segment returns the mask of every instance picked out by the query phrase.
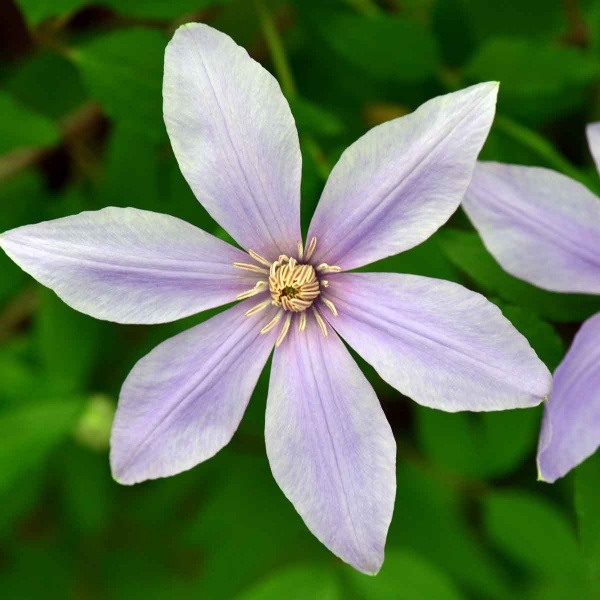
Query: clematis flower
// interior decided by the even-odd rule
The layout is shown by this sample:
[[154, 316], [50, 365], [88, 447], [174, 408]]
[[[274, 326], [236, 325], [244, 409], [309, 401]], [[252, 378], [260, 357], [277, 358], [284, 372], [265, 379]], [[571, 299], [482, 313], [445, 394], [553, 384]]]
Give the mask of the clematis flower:
[[244, 251], [173, 217], [134, 209], [109, 208], [9, 231], [0, 237], [2, 248], [20, 266], [74, 308], [95, 317], [123, 323], [163, 323], [238, 300], [235, 305], [199, 325], [168, 340], [138, 362], [124, 384], [112, 432], [111, 463], [115, 480], [127, 484], [180, 473], [213, 456], [232, 439], [261, 372], [274, 348], [266, 415], [266, 447], [273, 475], [315, 536], [342, 559], [367, 574], [379, 571], [395, 496], [395, 440], [376, 395], [340, 338], [345, 339], [390, 384], [423, 405], [446, 410], [496, 410], [537, 405], [549, 392], [550, 376], [527, 342], [490, 302], [456, 284], [412, 275], [346, 272], [416, 246], [436, 231], [459, 206], [494, 116], [497, 84], [485, 83], [429, 101], [412, 114], [373, 129], [346, 150], [331, 174], [303, 244], [300, 226], [301, 153], [293, 118], [276, 80], [228, 37], [206, 25], [192, 24], [179, 28], [166, 51], [163, 95], [166, 126], [183, 175], [206, 210], [239, 244]]
[[[464, 208], [489, 250], [508, 273], [549, 291], [600, 295], [600, 199], [578, 182], [550, 169], [482, 162], [477, 165], [472, 183], [464, 200]], [[570, 349], [556, 371], [550, 400], [546, 403], [538, 449], [537, 460], [540, 479], [552, 483], [593, 454], [600, 444], [600, 313], [586, 321], [579, 330]], [[596, 165], [600, 170], [600, 123], [587, 126], [588, 140]]]

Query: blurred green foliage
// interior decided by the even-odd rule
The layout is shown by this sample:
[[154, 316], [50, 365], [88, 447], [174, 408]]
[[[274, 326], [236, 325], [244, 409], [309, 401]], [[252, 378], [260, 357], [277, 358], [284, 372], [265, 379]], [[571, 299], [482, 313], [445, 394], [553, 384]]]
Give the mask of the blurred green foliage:
[[[96, 321], [75, 312], [30, 279], [2, 254], [0, 267], [0, 598], [135, 598], [338, 599], [591, 598], [600, 595], [600, 459], [596, 456], [554, 486], [536, 482], [535, 453], [541, 410], [487, 414], [446, 414], [419, 407], [384, 384], [364, 363], [398, 439], [398, 493], [384, 567], [376, 579], [361, 575], [334, 558], [313, 538], [271, 477], [262, 439], [267, 378], [264, 373], [235, 440], [213, 460], [177, 477], [126, 488], [111, 481], [108, 463], [108, 434], [121, 383], [134, 363], [160, 341], [209, 315], [155, 327], [125, 327]], [[161, 85], [164, 47], [178, 24], [201, 20], [230, 34], [280, 79], [297, 120], [303, 153], [303, 224], [306, 228], [328, 173], [344, 148], [371, 126], [409, 112], [428, 98], [480, 80], [501, 80], [498, 117], [482, 156], [487, 159], [552, 167], [600, 189], [584, 139], [584, 124], [600, 118], [600, 0], [271, 0], [258, 4], [244, 0], [10, 0], [0, 5], [0, 230], [109, 205], [130, 206], [172, 214], [224, 236], [190, 192], [174, 160], [162, 122]], [[598, 298], [554, 294], [536, 289], [503, 273], [461, 213], [421, 247], [371, 267], [455, 280], [492, 298], [553, 370], [583, 319], [600, 310]], [[271, 25], [287, 56], [288, 69], [272, 56]]]

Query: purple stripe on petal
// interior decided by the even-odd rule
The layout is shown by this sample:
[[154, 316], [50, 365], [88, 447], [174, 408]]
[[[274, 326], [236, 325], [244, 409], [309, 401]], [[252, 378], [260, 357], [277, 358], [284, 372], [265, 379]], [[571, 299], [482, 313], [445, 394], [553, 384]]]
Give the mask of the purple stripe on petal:
[[463, 202], [464, 208], [489, 250], [505, 270], [514, 276], [547, 290], [561, 292], [600, 294], [600, 200], [583, 185], [559, 173], [543, 168], [482, 162], [477, 165], [472, 182]]
[[375, 127], [346, 150], [332, 171], [310, 226], [308, 238], [317, 237], [315, 261], [341, 266], [346, 271], [414, 247], [428, 238], [444, 223], [458, 207], [469, 184], [476, 159], [487, 136], [494, 116], [497, 91], [497, 83], [484, 83], [431, 100], [409, 115]]
[[590, 150], [598, 171], [600, 174], [600, 123], [595, 123], [589, 124], [586, 128], [586, 133]]
[[275, 78], [253, 59], [228, 36], [204, 24], [187, 24], [178, 29], [166, 50], [163, 90], [165, 122], [174, 152], [185, 177], [196, 196], [215, 220], [242, 246], [273, 260], [281, 253], [288, 254], [294, 250], [300, 237], [300, 195], [301, 157], [298, 136], [290, 109]]
[[295, 326], [285, 341], [274, 353], [266, 416], [266, 440], [268, 457], [275, 479], [314, 535], [339, 557], [361, 571], [372, 575], [379, 570], [383, 561], [385, 540], [392, 515], [395, 493], [395, 440], [374, 391], [339, 338], [332, 330], [326, 339], [313, 318], [309, 318], [306, 331], [300, 333]]
[[545, 407], [541, 436], [539, 442], [537, 462], [540, 478], [551, 483], [564, 475], [594, 453], [600, 445], [600, 313], [586, 321], [577, 334], [572, 345], [564, 359], [555, 372], [552, 394]]
[[254, 388], [277, 338], [276, 330], [262, 336], [259, 331], [273, 316], [273, 308], [248, 317], [243, 314], [257, 302], [250, 298], [203, 323], [164, 342], [138, 362], [127, 378], [122, 389], [111, 436], [111, 468], [116, 480], [127, 485], [150, 479], [170, 476], [189, 469], [213, 456], [230, 441], [244, 413]]
[[241, 293], [253, 287], [257, 278], [232, 266], [235, 261], [248, 261], [248, 255], [223, 241], [175, 217], [131, 208], [107, 208], [101, 210], [18, 228], [0, 235], [0, 245], [12, 260], [41, 283], [55, 291], [70, 307], [97, 318], [122, 323], [159, 323], [171, 321], [231, 302]]
[[487, 411], [536, 406], [550, 393], [551, 375], [526, 340], [501, 313], [499, 309], [482, 296], [454, 283], [419, 276], [381, 273], [343, 273], [329, 276], [327, 295], [335, 304], [340, 316], [329, 318], [330, 323], [338, 332], [388, 383], [420, 404], [450, 412], [465, 410]]

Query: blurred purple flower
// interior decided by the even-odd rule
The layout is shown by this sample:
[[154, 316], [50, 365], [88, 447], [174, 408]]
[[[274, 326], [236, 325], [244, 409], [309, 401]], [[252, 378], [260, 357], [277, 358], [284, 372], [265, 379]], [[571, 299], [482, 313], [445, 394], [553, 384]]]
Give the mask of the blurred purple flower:
[[266, 447], [274, 477], [313, 533], [338, 556], [363, 572], [376, 573], [381, 565], [395, 497], [395, 440], [374, 391], [341, 341], [339, 334], [392, 385], [424, 405], [445, 410], [496, 410], [537, 405], [549, 391], [550, 375], [526, 341], [487, 299], [456, 284], [413, 275], [342, 273], [416, 246], [436, 231], [458, 207], [470, 180], [475, 161], [493, 120], [498, 85], [485, 83], [427, 102], [414, 113], [372, 129], [345, 152], [331, 174], [311, 223], [306, 246], [301, 243], [300, 212], [301, 154], [293, 117], [275, 79], [227, 36], [207, 26], [194, 24], [180, 28], [166, 50], [163, 96], [166, 125], [180, 168], [199, 201], [248, 253], [175, 218], [141, 210], [110, 208], [13, 230], [0, 237], [0, 244], [12, 259], [71, 306], [92, 316], [122, 323], [162, 323], [241, 299], [239, 304], [163, 343], [137, 364], [123, 386], [111, 439], [111, 465], [116, 480], [129, 484], [182, 472], [211, 457], [228, 443], [237, 428], [262, 369], [275, 345], [266, 415]]
[[[487, 247], [505, 270], [514, 276], [550, 291], [600, 295], [600, 200], [583, 185], [561, 174], [544, 168], [491, 163], [478, 163], [463, 206]], [[565, 474], [595, 452], [600, 444], [600, 313], [583, 324], [566, 356], [555, 372], [553, 390], [545, 409], [537, 456], [539, 478], [551, 483]], [[600, 123], [587, 126], [588, 141], [596, 164], [600, 169]]]

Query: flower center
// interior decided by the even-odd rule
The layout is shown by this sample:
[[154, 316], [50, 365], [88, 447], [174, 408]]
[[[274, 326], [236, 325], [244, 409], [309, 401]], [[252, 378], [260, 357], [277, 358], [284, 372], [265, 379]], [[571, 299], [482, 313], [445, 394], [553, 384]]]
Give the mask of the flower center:
[[[326, 322], [321, 313], [324, 307], [330, 310], [335, 318], [338, 314], [332, 301], [323, 296], [324, 289], [328, 287], [328, 280], [317, 277], [330, 273], [337, 273], [341, 271], [340, 267], [322, 263], [315, 267], [310, 262], [318, 239], [313, 238], [305, 252], [302, 242], [298, 242], [298, 260], [282, 254], [276, 261], [271, 262], [250, 249], [248, 253], [257, 264], [235, 262], [235, 267], [257, 274], [260, 278], [252, 288], [237, 296], [238, 301], [270, 292], [270, 300], [265, 300], [245, 312], [246, 316], [254, 315], [272, 305], [280, 308], [271, 321], [261, 329], [261, 334], [268, 333], [284, 319], [275, 345], [279, 346], [285, 338], [292, 323], [292, 319], [298, 312], [298, 329], [301, 333], [306, 327], [309, 308], [324, 336], [328, 335]], [[318, 306], [313, 304], [318, 298]], [[307, 262], [299, 264], [299, 260]]]
[[304, 311], [310, 307], [315, 299], [320, 295], [320, 285], [313, 266], [309, 264], [298, 264], [296, 259], [281, 255], [278, 260], [272, 263], [269, 272], [269, 288], [273, 304], [282, 307], [285, 311], [300, 312]]

